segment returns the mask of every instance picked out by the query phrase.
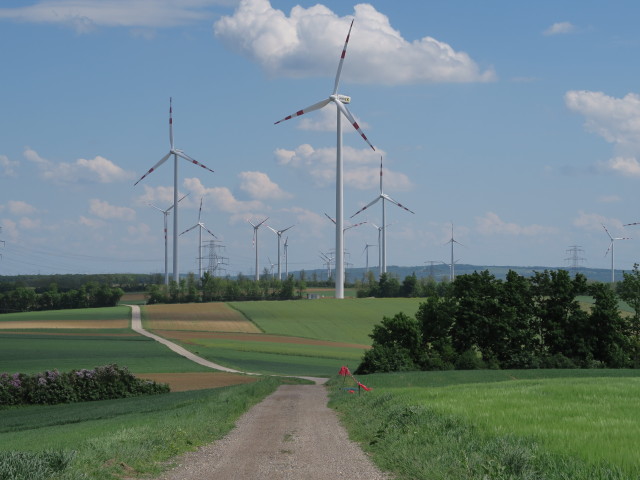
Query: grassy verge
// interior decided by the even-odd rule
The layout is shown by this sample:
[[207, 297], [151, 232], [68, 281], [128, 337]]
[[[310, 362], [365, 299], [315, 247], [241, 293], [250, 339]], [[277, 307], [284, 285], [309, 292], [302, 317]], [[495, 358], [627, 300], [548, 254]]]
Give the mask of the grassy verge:
[[[156, 475], [169, 466], [168, 461], [175, 456], [220, 438], [230, 430], [239, 416], [253, 405], [275, 390], [282, 381], [271, 377], [250, 384], [207, 390], [175, 393], [150, 397], [43, 407], [29, 407], [7, 410], [0, 417], [0, 472], [3, 468], [2, 459], [8, 458], [12, 461], [21, 456], [31, 463], [46, 451], [57, 451], [65, 459], [70, 459], [61, 477], [39, 477], [41, 478], [89, 478], [98, 480], [140, 475]], [[34, 476], [26, 478], [33, 480], [39, 478]]]
[[374, 390], [362, 395], [349, 395], [339, 388], [343, 380], [336, 381], [330, 404], [339, 411], [353, 439], [361, 442], [381, 468], [395, 473], [399, 479], [524, 479], [637, 479], [640, 474], [640, 459], [636, 456], [640, 443], [640, 421], [637, 416], [640, 387], [640, 371], [588, 371], [432, 372], [402, 374], [374, 375], [358, 378]]

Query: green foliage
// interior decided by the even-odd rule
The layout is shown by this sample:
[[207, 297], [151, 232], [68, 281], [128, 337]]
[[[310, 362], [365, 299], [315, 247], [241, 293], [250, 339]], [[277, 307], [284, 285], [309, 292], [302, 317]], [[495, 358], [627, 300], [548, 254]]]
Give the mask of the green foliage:
[[167, 393], [169, 389], [168, 385], [139, 379], [129, 372], [126, 367], [119, 367], [114, 364], [97, 367], [91, 370], [84, 369], [61, 373], [56, 370], [48, 371], [32, 375], [17, 373], [10, 375], [6, 373], [0, 374], [0, 406], [37, 404], [48, 405], [129, 397], [134, 396]]
[[0, 452], [0, 480], [47, 480], [52, 479], [66, 470], [74, 458], [75, 454], [71, 452], [47, 450], [42, 452], [17, 452], [13, 451], [5, 452]]

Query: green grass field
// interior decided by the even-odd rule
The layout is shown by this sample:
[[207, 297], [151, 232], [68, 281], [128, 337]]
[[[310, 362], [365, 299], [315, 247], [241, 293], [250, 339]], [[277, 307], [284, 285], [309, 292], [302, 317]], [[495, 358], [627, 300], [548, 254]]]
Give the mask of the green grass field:
[[74, 309], [43, 311], [5, 314], [0, 315], [0, 322], [19, 321], [29, 322], [48, 321], [81, 320], [90, 320], [98, 322], [104, 320], [130, 319], [130, 308], [126, 306], [119, 306], [115, 307], [111, 307], [84, 309]]
[[371, 345], [371, 340], [368, 336], [374, 325], [381, 322], [384, 316], [392, 316], [401, 311], [411, 315], [415, 314], [422, 299], [360, 299], [350, 298], [339, 300], [329, 298], [314, 300], [271, 302], [233, 302], [229, 304], [244, 314], [266, 333], [341, 342]]
[[640, 404], [640, 370], [530, 370], [512, 371], [422, 372], [364, 376], [359, 379], [374, 390], [359, 396], [345, 394], [338, 380], [331, 402], [342, 414], [352, 436], [363, 443], [379, 465], [403, 478], [484, 478], [525, 479], [534, 478], [557, 479], [635, 479], [640, 477], [640, 418], [637, 414]]

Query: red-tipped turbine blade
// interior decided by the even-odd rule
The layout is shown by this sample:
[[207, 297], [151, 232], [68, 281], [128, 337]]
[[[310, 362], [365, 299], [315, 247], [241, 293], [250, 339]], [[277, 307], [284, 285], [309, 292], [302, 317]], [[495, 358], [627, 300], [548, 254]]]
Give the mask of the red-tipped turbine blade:
[[199, 210], [198, 221], [199, 223], [201, 218], [201, 214], [202, 208], [203, 198], [201, 197], [200, 205]]
[[613, 237], [612, 237], [607, 229], [604, 225], [603, 223], [602, 225], [605, 231], [611, 240], [613, 241]]
[[172, 152], [170, 152], [166, 155], [148, 171], [136, 182], [135, 181], [134, 186], [138, 184], [141, 181], [148, 175], [151, 173], [167, 160], [170, 156]]
[[402, 208], [411, 213], [415, 214], [415, 212], [414, 212], [409, 209], [392, 198], [385, 194], [381, 195], [387, 200], [396, 205]]
[[218, 237], [214, 234], [206, 227], [205, 227], [202, 225], [203, 228], [211, 235], [215, 238], [217, 239]]
[[337, 99], [334, 100], [334, 101], [339, 109], [345, 116], [356, 130], [361, 136], [368, 145], [375, 151], [375, 149], [366, 136], [358, 124], [353, 116], [344, 104]]
[[372, 201], [368, 204], [363, 207], [351, 216], [350, 218], [352, 218], [358, 214], [365, 210], [374, 204], [382, 198], [384, 198], [382, 196], [378, 196], [377, 198]]
[[383, 194], [383, 170], [382, 157], [381, 155], [380, 170], [380, 194]]
[[175, 153], [182, 158], [213, 173], [215, 173], [214, 170], [213, 170], [197, 161], [186, 154], [181, 150], [174, 150]]
[[180, 235], [182, 235], [190, 231], [199, 226], [199, 224], [197, 224], [191, 227], [179, 234]]
[[345, 57], [350, 35], [354, 20], [352, 20], [345, 42], [341, 55], [335, 80], [334, 86], [333, 95], [336, 95], [338, 90], [341, 73]]
[[304, 109], [300, 110], [295, 113], [288, 116], [274, 123], [274, 124], [278, 124], [282, 122], [310, 112], [316, 110], [320, 109], [327, 105], [332, 99], [328, 98]]
[[174, 145], [173, 133], [172, 116], [172, 98], [170, 97], [169, 125], [170, 135], [170, 147], [173, 151]]

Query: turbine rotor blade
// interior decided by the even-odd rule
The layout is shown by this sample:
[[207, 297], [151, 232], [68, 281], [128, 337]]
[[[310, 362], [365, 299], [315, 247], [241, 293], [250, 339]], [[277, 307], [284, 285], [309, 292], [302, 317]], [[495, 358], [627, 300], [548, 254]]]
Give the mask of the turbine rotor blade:
[[170, 145], [172, 151], [174, 148], [173, 130], [172, 119], [172, 98], [170, 97], [169, 125], [170, 135]]
[[328, 98], [299, 111], [284, 118], [274, 123], [274, 124], [278, 124], [282, 122], [309, 112], [320, 109], [327, 105], [331, 100], [331, 98]]
[[[178, 201], [178, 203], [188, 196], [191, 192], [190, 192], [182, 196]], [[168, 212], [175, 206], [173, 204], [165, 211]]]
[[413, 211], [401, 204], [389, 196], [385, 194], [383, 194], [382, 197], [407, 211], [413, 214], [416, 214]]
[[197, 224], [191, 227], [179, 234], [180, 235], [182, 235], [190, 231], [199, 226], [199, 224]]
[[167, 155], [166, 155], [157, 163], [149, 170], [137, 181], [134, 183], [134, 187], [136, 185], [161, 165], [170, 157], [171, 153], [170, 151]]
[[198, 219], [198, 223], [200, 223], [202, 209], [203, 197], [201, 197], [200, 205], [199, 210]]
[[344, 104], [337, 99], [333, 99], [334, 103], [336, 104], [338, 108], [345, 116], [360, 135], [364, 140], [371, 148], [371, 149], [375, 151], [374, 147], [368, 139], [353, 116]]
[[368, 204], [363, 207], [351, 216], [350, 218], [352, 218], [358, 214], [365, 210], [376, 203], [377, 202], [382, 198], [385, 198], [381, 195], [379, 196]]
[[201, 224], [202, 229], [203, 228], [211, 235], [215, 238], [217, 239], [218, 237], [209, 230], [208, 228]]
[[181, 150], [174, 150], [174, 153], [180, 157], [192, 163], [213, 173], [215, 173], [214, 170], [213, 170], [201, 163], [192, 158], [186, 154]]
[[612, 237], [607, 229], [604, 225], [603, 223], [602, 225], [605, 231], [611, 240], [613, 241], [613, 237]]
[[341, 55], [336, 75], [334, 86], [333, 95], [336, 95], [338, 90], [341, 73], [343, 65], [350, 36], [351, 31], [354, 21], [352, 20], [345, 42]]

